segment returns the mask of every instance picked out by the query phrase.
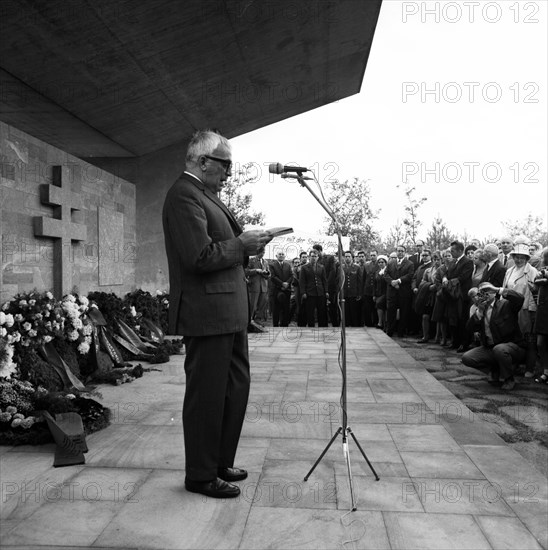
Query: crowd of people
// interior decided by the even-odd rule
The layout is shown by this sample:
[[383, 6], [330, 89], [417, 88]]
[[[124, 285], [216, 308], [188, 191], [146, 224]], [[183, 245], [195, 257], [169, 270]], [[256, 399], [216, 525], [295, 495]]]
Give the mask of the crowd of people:
[[499, 241], [482, 246], [478, 240], [467, 245], [455, 240], [446, 250], [430, 250], [419, 240], [411, 251], [401, 244], [388, 257], [374, 249], [355, 252], [348, 250], [342, 254], [342, 267], [335, 255], [325, 254], [319, 243], [287, 262], [283, 251], [277, 252], [275, 260], [265, 261], [264, 252], [251, 259], [246, 272], [250, 297], [250, 317], [254, 326], [262, 325], [271, 313], [273, 326], [340, 326], [339, 291], [344, 290], [345, 324], [350, 327], [376, 327], [392, 337], [418, 336], [417, 344], [435, 343], [461, 354], [464, 365], [490, 369], [490, 383], [511, 391], [515, 384], [514, 375], [517, 365], [525, 365], [524, 375], [540, 383], [548, 383], [548, 248], [521, 238], [504, 237]]

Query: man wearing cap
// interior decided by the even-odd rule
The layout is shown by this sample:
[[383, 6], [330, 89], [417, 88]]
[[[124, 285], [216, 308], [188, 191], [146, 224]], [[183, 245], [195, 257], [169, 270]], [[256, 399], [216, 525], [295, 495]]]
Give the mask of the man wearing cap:
[[485, 282], [480, 284], [474, 301], [476, 306], [468, 322], [467, 327], [472, 333], [479, 333], [481, 345], [464, 353], [461, 360], [464, 365], [476, 368], [490, 368], [490, 383], [501, 386], [502, 390], [511, 390], [515, 387], [514, 375], [514, 365], [520, 363], [525, 357], [525, 342], [518, 323], [518, 314], [522, 306], [524, 298], [521, 294], [509, 289], [496, 287], [489, 283]]
[[506, 270], [506, 269], [499, 260], [499, 249], [497, 245], [491, 242], [484, 247], [484, 256], [487, 263], [480, 282], [488, 282], [497, 287], [502, 287]]

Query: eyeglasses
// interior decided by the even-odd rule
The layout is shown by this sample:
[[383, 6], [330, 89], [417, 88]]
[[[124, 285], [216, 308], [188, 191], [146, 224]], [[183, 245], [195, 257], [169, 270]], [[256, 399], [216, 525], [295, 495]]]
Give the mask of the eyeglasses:
[[229, 160], [216, 157], [208, 155], [203, 155], [205, 158], [219, 162], [223, 167], [225, 171], [225, 172], [229, 172], [231, 170], [232, 166], [232, 162]]

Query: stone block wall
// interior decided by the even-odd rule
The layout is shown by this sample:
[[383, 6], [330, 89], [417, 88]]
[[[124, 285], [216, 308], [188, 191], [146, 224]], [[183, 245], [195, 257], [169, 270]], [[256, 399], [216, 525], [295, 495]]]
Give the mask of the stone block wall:
[[122, 295], [135, 288], [135, 276], [137, 252], [136, 231], [136, 190], [135, 185], [33, 137], [13, 127], [0, 122], [0, 256], [2, 261], [0, 276], [0, 304], [20, 291], [39, 290], [53, 290], [54, 281], [53, 238], [35, 236], [33, 219], [40, 216], [55, 217], [57, 208], [41, 203], [40, 184], [52, 184], [53, 165], [67, 167], [63, 185], [81, 196], [82, 210], [71, 220], [86, 226], [86, 240], [71, 242], [68, 267], [71, 273], [72, 289], [82, 294], [98, 290]]

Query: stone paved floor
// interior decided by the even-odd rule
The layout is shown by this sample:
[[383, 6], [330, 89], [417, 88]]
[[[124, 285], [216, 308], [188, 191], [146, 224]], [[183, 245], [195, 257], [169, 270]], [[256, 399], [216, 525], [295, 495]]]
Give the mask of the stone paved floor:
[[340, 436], [306, 482], [302, 480], [340, 425], [340, 370], [337, 362], [339, 335], [335, 329], [269, 329], [266, 334], [250, 335], [252, 389], [236, 465], [249, 469], [249, 478], [239, 484], [243, 495], [232, 502], [210, 499], [184, 491], [184, 453], [180, 413], [184, 389], [183, 356], [172, 357], [170, 362], [127, 386], [101, 386], [102, 402], [113, 410], [113, 424], [88, 438], [86, 465], [53, 469], [53, 446], [0, 448], [2, 488], [0, 545], [4, 548], [142, 548], [169, 549], [196, 548], [414, 548], [418, 549], [547, 548], [547, 479], [497, 435], [490, 424], [474, 414], [394, 341], [375, 329], [348, 329], [348, 423], [381, 478], [377, 482], [351, 438], [349, 444], [358, 511], [350, 513], [350, 492]]

